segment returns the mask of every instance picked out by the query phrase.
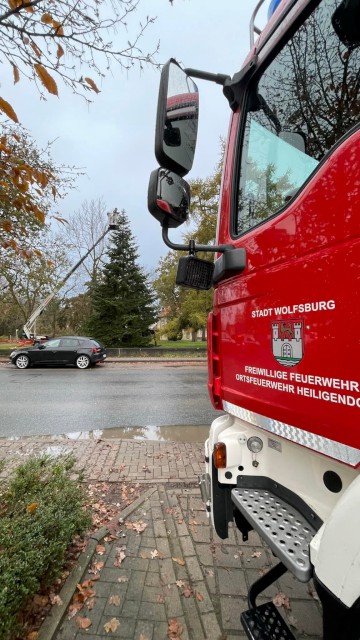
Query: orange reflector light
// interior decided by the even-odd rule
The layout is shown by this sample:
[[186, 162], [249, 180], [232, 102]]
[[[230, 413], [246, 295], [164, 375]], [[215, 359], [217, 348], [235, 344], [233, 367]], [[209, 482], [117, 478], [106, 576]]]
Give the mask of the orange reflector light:
[[214, 465], [216, 469], [221, 469], [226, 468], [227, 464], [226, 447], [225, 443], [219, 442], [215, 444], [214, 449]]

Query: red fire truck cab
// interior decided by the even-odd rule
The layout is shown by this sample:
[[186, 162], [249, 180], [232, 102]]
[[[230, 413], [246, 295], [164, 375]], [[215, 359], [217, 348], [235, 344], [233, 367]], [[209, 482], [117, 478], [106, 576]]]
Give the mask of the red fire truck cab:
[[[214, 306], [208, 322], [209, 393], [214, 407], [225, 412], [213, 422], [205, 447], [206, 469], [200, 480], [203, 498], [216, 531], [221, 538], [227, 538], [229, 522], [235, 522], [245, 541], [251, 528], [258, 531], [280, 562], [249, 589], [249, 610], [242, 614], [242, 622], [249, 639], [295, 638], [271, 602], [257, 607], [256, 597], [287, 570], [304, 582], [313, 579], [323, 607], [323, 640], [360, 640], [360, 415], [359, 336], [360, 318], [357, 292], [360, 276], [360, 26], [360, 0], [285, 0], [272, 2], [273, 13], [261, 34], [251, 19], [251, 50], [241, 69], [232, 77], [182, 68], [172, 59], [163, 69], [159, 95], [155, 152], [161, 168], [152, 173], [149, 188], [149, 209], [162, 224], [164, 242], [170, 247], [189, 251], [189, 256], [180, 258], [177, 282], [197, 288], [214, 287]], [[183, 178], [191, 169], [195, 148], [198, 111], [198, 91], [192, 77], [220, 83], [230, 107], [231, 118], [225, 155], [215, 246], [175, 245], [169, 240], [168, 229], [184, 222], [190, 207], [189, 187]], [[202, 261], [197, 254], [205, 250], [215, 252], [215, 263]], [[169, 116], [168, 105], [177, 104], [182, 123]], [[254, 43], [254, 31], [260, 35]]]

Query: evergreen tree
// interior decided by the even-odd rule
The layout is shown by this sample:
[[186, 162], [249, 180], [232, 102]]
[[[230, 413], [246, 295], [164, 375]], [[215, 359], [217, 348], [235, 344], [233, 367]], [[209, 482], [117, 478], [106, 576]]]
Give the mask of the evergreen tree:
[[108, 261], [103, 266], [99, 282], [93, 289], [92, 312], [88, 324], [89, 333], [101, 341], [108, 347], [137, 347], [146, 346], [150, 343], [151, 335], [148, 327], [156, 321], [156, 314], [154, 302], [155, 297], [148, 282], [147, 277], [137, 263], [138, 253], [136, 245], [130, 229], [128, 218], [123, 210], [119, 216], [119, 228], [113, 232], [107, 253]]

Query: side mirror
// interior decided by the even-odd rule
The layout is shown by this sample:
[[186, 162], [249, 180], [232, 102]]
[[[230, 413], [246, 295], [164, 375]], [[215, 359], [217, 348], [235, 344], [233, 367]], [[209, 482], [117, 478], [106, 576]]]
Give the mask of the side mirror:
[[306, 138], [304, 134], [300, 132], [286, 131], [284, 130], [279, 133], [279, 138], [285, 142], [289, 144], [295, 148], [299, 151], [305, 154], [306, 152]]
[[156, 126], [155, 147], [155, 155], [159, 165], [176, 173], [181, 176], [185, 176], [192, 168], [195, 152], [198, 123], [198, 88], [191, 78], [184, 72], [175, 60], [171, 59], [164, 66], [162, 70], [159, 92]]
[[187, 182], [175, 173], [163, 168], [160, 168], [153, 171], [150, 176], [148, 192], [148, 208], [151, 214], [160, 222], [162, 227], [173, 228], [177, 227], [186, 221], [189, 214], [190, 200], [190, 188]]
[[40, 344], [42, 343], [38, 344], [38, 349], [41, 350], [46, 348], [45, 344]]

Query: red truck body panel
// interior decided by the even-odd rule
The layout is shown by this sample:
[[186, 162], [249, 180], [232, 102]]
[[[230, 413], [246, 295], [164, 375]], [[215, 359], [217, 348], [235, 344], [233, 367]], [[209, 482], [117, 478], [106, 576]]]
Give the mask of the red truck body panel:
[[[360, 244], [360, 131], [355, 131], [338, 144], [318, 166], [312, 176], [285, 210], [235, 240], [230, 235], [230, 216], [231, 188], [239, 112], [232, 116], [223, 181], [217, 241], [246, 249], [247, 267], [241, 275], [225, 279], [216, 287], [214, 299], [214, 317], [216, 324], [216, 382], [211, 364], [209, 384], [211, 393], [214, 383], [221, 400], [348, 446], [360, 449], [360, 379], [358, 375], [360, 351], [359, 331], [360, 321], [356, 292], [359, 284]], [[209, 361], [213, 360], [213, 350], [210, 346]]]

